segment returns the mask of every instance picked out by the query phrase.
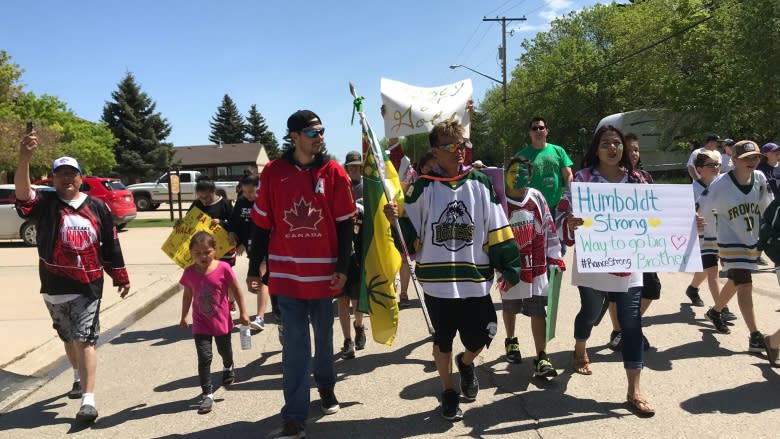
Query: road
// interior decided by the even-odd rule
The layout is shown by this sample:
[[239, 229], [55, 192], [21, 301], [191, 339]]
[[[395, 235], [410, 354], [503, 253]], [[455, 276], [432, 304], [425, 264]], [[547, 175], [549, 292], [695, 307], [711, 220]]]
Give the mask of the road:
[[[532, 347], [529, 318], [517, 317], [523, 364], [511, 365], [502, 360], [504, 331], [501, 323], [495, 342], [476, 359], [481, 389], [477, 402], [462, 404], [466, 419], [453, 424], [440, 418], [438, 411], [439, 382], [431, 359], [431, 346], [419, 308], [401, 310], [398, 338], [390, 348], [372, 342], [352, 360], [337, 360], [338, 381], [336, 391], [342, 410], [331, 416], [321, 417], [315, 389], [307, 431], [308, 437], [631, 437], [776, 437], [777, 421], [780, 417], [780, 374], [769, 366], [763, 355], [747, 354], [748, 333], [741, 319], [728, 335], [716, 333], [702, 315], [707, 308], [692, 308], [683, 293], [691, 275], [664, 273], [662, 299], [653, 304], [644, 320], [646, 334], [653, 347], [647, 352], [642, 380], [643, 393], [658, 411], [653, 419], [640, 419], [628, 412], [625, 402], [626, 385], [620, 355], [604, 348], [611, 328], [606, 321], [594, 329], [589, 350], [594, 372], [592, 376], [572, 374], [573, 320], [579, 306], [578, 294], [565, 274], [556, 337], [547, 348], [560, 376], [547, 383], [532, 378]], [[99, 347], [97, 404], [101, 417], [89, 428], [73, 423], [79, 402], [64, 398], [72, 380], [70, 372], [34, 377], [42, 382], [0, 415], [0, 438], [59, 437], [74, 433], [86, 438], [272, 437], [280, 426], [279, 410], [282, 405], [281, 353], [276, 326], [270, 323], [265, 331], [253, 336], [253, 349], [241, 352], [237, 334], [233, 340], [239, 382], [227, 389], [217, 389], [215, 410], [206, 416], [195, 413], [199, 392], [195, 349], [189, 331], [179, 328], [180, 295], [176, 294], [141, 318], [105, 336], [108, 340]], [[754, 298], [759, 326], [766, 331], [780, 327], [778, 285], [773, 273], [756, 274]], [[156, 260], [162, 234], [149, 229], [131, 229], [120, 236], [129, 249], [131, 241], [153, 241], [133, 244], [147, 249], [148, 258]], [[334, 350], [341, 348], [342, 336], [334, 321]], [[240, 258], [237, 271], [240, 278], [246, 270], [246, 258]], [[1, 247], [0, 262], [9, 253], [19, 250]], [[218, 383], [220, 364], [215, 359], [213, 378]], [[166, 278], [175, 284], [176, 274]], [[455, 352], [462, 349], [456, 340]]]

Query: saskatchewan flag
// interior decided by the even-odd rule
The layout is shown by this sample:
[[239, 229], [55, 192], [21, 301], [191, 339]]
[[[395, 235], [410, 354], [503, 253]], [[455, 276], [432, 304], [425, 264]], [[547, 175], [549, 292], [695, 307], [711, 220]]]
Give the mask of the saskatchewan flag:
[[364, 115], [360, 112], [363, 135], [362, 139], [365, 159], [363, 170], [363, 193], [364, 213], [362, 229], [362, 244], [361, 287], [357, 310], [370, 314], [373, 338], [376, 342], [390, 346], [394, 340], [397, 331], [399, 311], [395, 293], [394, 282], [400, 268], [401, 258], [393, 242], [391, 231], [392, 226], [383, 213], [383, 209], [391, 196], [402, 208], [403, 196], [397, 172], [383, 149], [382, 150]]

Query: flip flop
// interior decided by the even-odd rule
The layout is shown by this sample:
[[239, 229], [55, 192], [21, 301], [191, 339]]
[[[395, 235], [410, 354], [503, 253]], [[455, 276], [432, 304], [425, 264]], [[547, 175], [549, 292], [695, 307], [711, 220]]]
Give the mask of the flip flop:
[[589, 358], [586, 353], [583, 357], [577, 357], [575, 352], [574, 364], [575, 372], [579, 374], [586, 375], [592, 375], [592, 371], [590, 368], [590, 362]]
[[629, 405], [631, 411], [640, 417], [651, 417], [655, 415], [655, 411], [650, 405], [646, 399], [640, 395], [634, 398], [632, 398], [627, 394], [627, 402]]

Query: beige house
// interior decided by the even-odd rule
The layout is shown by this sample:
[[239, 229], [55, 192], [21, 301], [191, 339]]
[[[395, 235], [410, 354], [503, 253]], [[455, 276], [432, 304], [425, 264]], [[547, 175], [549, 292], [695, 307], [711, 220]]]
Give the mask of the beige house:
[[269, 158], [262, 143], [240, 143], [238, 144], [204, 145], [188, 146], [177, 146], [173, 148], [174, 153], [172, 161], [174, 165], [178, 164], [182, 170], [196, 170], [217, 180], [238, 180], [244, 173], [248, 169], [259, 175], [265, 166], [269, 162]]

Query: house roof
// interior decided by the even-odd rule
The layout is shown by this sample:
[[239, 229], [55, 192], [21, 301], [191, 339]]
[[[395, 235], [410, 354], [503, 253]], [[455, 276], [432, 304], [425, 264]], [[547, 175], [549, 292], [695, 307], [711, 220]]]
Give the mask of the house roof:
[[205, 165], [256, 163], [259, 166], [264, 166], [269, 160], [263, 144], [259, 143], [240, 143], [235, 144], [209, 145], [181, 146], [174, 147], [173, 162], [179, 162], [183, 165]]

